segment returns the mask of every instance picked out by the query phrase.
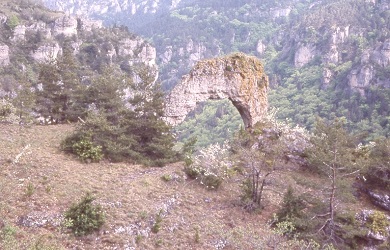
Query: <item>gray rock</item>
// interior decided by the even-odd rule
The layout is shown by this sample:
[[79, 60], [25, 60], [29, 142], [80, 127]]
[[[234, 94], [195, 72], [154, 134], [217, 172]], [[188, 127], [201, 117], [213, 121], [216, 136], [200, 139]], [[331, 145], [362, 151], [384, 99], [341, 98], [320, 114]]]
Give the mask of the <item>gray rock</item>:
[[390, 211], [390, 196], [387, 194], [380, 194], [370, 190], [367, 190], [367, 193], [371, 200], [373, 204], [379, 207], [388, 211]]
[[166, 98], [165, 119], [168, 124], [176, 125], [182, 122], [188, 113], [196, 107], [197, 103], [205, 101], [209, 99], [229, 99], [238, 110], [243, 120], [245, 127], [251, 127], [263, 117], [267, 110], [268, 104], [267, 96], [268, 82], [268, 78], [264, 72], [263, 66], [259, 60], [255, 57], [246, 55], [242, 53], [237, 53], [224, 57], [201, 61], [197, 63], [190, 73], [182, 77], [181, 81], [171, 92]]

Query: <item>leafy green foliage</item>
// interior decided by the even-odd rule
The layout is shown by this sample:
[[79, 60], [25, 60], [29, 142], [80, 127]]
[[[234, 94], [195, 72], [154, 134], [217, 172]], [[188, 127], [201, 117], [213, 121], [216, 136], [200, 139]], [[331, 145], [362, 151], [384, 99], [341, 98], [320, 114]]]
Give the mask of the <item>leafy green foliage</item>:
[[216, 101], [208, 101], [197, 105], [196, 109], [187, 116], [184, 122], [183, 122], [174, 128], [175, 132], [178, 136], [178, 140], [182, 142], [187, 140], [190, 138], [196, 138], [195, 148], [207, 147], [209, 144], [221, 143], [232, 138], [234, 133], [243, 125], [242, 119], [239, 114], [238, 111], [229, 100], [220, 100]]
[[367, 227], [372, 231], [375, 233], [379, 233], [383, 235], [388, 235], [388, 231], [387, 229], [390, 225], [390, 224], [385, 213], [379, 211], [375, 211], [369, 215], [367, 223]]
[[306, 152], [309, 163], [309, 169], [317, 173], [328, 176], [330, 170], [330, 166], [334, 166], [337, 168], [342, 168], [345, 173], [351, 172], [360, 168], [360, 159], [355, 157], [355, 152], [357, 145], [356, 138], [350, 135], [345, 128], [345, 120], [341, 119], [336, 119], [333, 121], [328, 122], [320, 119], [318, 119], [314, 132], [314, 136], [312, 136], [311, 141], [313, 146], [308, 148]]
[[8, 19], [6, 24], [7, 24], [8, 27], [12, 30], [13, 30], [17, 27], [15, 26], [18, 26], [20, 22], [19, 18], [15, 15], [11, 15]]
[[90, 138], [85, 137], [80, 140], [80, 141], [76, 142], [72, 145], [72, 149], [73, 153], [77, 155], [81, 160], [85, 162], [89, 161], [98, 162], [103, 158], [102, 147], [100, 146], [95, 146], [90, 140]]
[[366, 185], [372, 186], [378, 188], [386, 189], [390, 188], [390, 139], [383, 139], [375, 142], [374, 146], [370, 150], [368, 153], [369, 155], [369, 160], [367, 169], [363, 173], [366, 179]]
[[66, 221], [68, 222], [66, 226], [68, 228], [77, 236], [81, 236], [89, 234], [95, 231], [100, 229], [104, 223], [105, 219], [103, 211], [100, 205], [93, 204], [93, 201], [96, 199], [89, 193], [83, 197], [79, 203], [73, 205], [65, 212], [64, 216]]

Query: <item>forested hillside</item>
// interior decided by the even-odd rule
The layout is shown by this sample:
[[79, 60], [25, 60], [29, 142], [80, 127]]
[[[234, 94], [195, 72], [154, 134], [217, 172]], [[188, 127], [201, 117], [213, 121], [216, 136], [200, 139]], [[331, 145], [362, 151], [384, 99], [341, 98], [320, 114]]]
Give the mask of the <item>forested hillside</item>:
[[[325, 118], [340, 117], [347, 117], [350, 130], [361, 131], [371, 134], [371, 138], [389, 135], [389, 113], [390, 107], [389, 78], [390, 74], [389, 65], [389, 3], [385, 1], [304, 0], [264, 1], [206, 1], [184, 0], [182, 1], [132, 1], [128, 2], [120, 1], [115, 6], [108, 1], [90, 14], [110, 24], [123, 24], [152, 41], [157, 49], [157, 61], [160, 67], [160, 78], [166, 91], [171, 89], [198, 59], [208, 58], [234, 51], [240, 51], [258, 56], [264, 61], [271, 80], [270, 105], [279, 108], [279, 119], [290, 119], [293, 123], [312, 128], [317, 115]], [[84, 7], [89, 1], [80, 1], [74, 9], [60, 0], [46, 0], [50, 6], [74, 13], [85, 13]], [[108, 10], [103, 12], [103, 6], [107, 6]]]

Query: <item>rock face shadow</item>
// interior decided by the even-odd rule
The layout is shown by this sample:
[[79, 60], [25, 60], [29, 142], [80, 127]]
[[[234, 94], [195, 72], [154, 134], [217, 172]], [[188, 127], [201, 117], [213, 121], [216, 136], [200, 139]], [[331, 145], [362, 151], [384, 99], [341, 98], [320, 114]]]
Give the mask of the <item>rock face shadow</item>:
[[185, 119], [186, 115], [196, 107], [197, 103], [203, 102], [210, 99], [229, 99], [238, 110], [244, 122], [245, 128], [251, 128], [255, 123], [259, 121], [266, 112], [268, 107], [267, 92], [269, 83], [262, 64], [259, 59], [253, 56], [249, 56], [242, 53], [236, 53], [223, 57], [200, 61], [196, 64], [189, 74], [183, 76], [181, 81], [170, 93], [166, 98], [165, 115], [164, 119], [169, 124], [173, 126], [180, 124]]

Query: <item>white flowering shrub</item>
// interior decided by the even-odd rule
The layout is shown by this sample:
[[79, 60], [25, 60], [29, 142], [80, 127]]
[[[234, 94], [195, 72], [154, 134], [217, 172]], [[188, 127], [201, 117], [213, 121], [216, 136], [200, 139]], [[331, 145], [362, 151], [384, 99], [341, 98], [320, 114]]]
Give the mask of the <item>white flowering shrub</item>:
[[229, 147], [227, 143], [221, 145], [217, 144], [213, 144], [204, 149], [200, 150], [196, 156], [194, 156], [191, 164], [186, 166], [184, 170], [189, 178], [198, 180], [200, 184], [204, 186], [209, 189], [217, 189], [222, 183], [224, 179], [228, 178], [229, 174], [229, 169], [231, 169], [231, 164], [229, 160]]
[[19, 123], [20, 119], [19, 118], [16, 114], [16, 109], [9, 100], [3, 99], [1, 100], [0, 101], [0, 122], [15, 124]]

